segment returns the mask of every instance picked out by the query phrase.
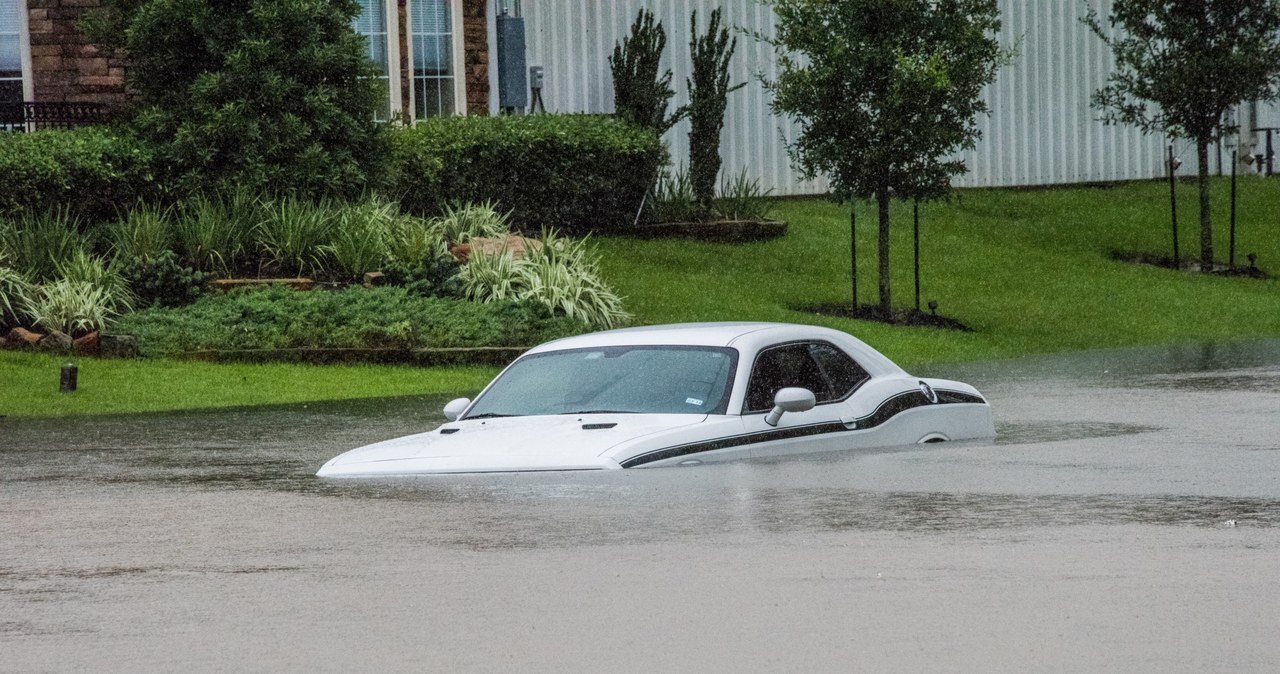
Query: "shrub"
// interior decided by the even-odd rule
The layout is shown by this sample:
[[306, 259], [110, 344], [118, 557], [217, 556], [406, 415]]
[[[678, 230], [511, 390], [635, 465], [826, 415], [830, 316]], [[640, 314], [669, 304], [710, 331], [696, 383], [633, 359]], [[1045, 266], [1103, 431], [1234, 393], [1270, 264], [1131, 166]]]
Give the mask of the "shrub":
[[695, 195], [689, 173], [683, 170], [669, 171], [663, 169], [655, 183], [652, 202], [650, 202], [651, 216], [654, 221], [660, 223], [670, 223], [691, 222], [700, 219], [707, 214], [700, 205]]
[[550, 231], [543, 234], [541, 248], [527, 250], [526, 257], [517, 259], [506, 250], [487, 254], [473, 249], [467, 265], [463, 267], [460, 275], [466, 297], [479, 302], [518, 301], [541, 304], [553, 312], [592, 326], [611, 328], [624, 324], [631, 317], [622, 309], [621, 300], [600, 277], [597, 254], [585, 241], [559, 237]]
[[745, 168], [733, 176], [726, 175], [721, 181], [721, 195], [716, 201], [717, 210], [726, 217], [732, 220], [744, 220], [761, 221], [769, 219], [772, 211], [772, 204], [768, 198], [772, 190], [762, 190], [758, 179], [749, 177]]
[[110, 262], [81, 250], [77, 250], [72, 256], [57, 266], [59, 279], [75, 283], [86, 284], [103, 289], [112, 310], [117, 313], [132, 311], [134, 307], [134, 298], [128, 283], [120, 269], [117, 257]]
[[469, 241], [474, 238], [495, 237], [506, 237], [510, 232], [510, 213], [503, 214], [498, 212], [492, 203], [485, 202], [478, 204], [470, 203], [450, 205], [445, 208], [444, 214], [436, 223], [442, 239], [451, 245]]
[[160, 255], [149, 258], [131, 258], [124, 266], [122, 274], [137, 301], [138, 307], [150, 307], [154, 306], [169, 307], [180, 306], [191, 303], [203, 294], [207, 277], [204, 273], [182, 265], [173, 251], [165, 251]]
[[340, 205], [336, 208], [335, 221], [330, 242], [322, 247], [338, 268], [350, 279], [358, 279], [368, 272], [381, 270], [388, 261], [390, 246], [389, 242], [397, 215], [396, 204], [367, 199], [360, 202]]
[[424, 257], [418, 263], [392, 263], [383, 269], [388, 284], [404, 287], [412, 295], [427, 297], [463, 297], [463, 292], [459, 266], [456, 260], [448, 254]]
[[206, 296], [182, 309], [148, 309], [121, 318], [118, 330], [137, 336], [143, 355], [160, 355], [202, 350], [317, 348], [402, 348], [524, 346], [581, 331], [581, 323], [553, 317], [544, 307], [515, 303], [478, 304], [462, 300], [416, 297], [402, 288], [386, 287], [303, 292], [281, 288], [245, 289], [223, 294]]
[[0, 183], [5, 187], [0, 193], [0, 216], [14, 216], [24, 212], [41, 212], [60, 209], [93, 221], [109, 219], [121, 208], [128, 208], [132, 203], [153, 193], [156, 186], [151, 174], [151, 151], [131, 135], [102, 127], [68, 130], [48, 130], [29, 133], [0, 133]]
[[516, 229], [533, 233], [547, 226], [571, 231], [608, 230], [632, 224], [658, 169], [666, 160], [665, 150], [653, 133], [607, 116], [575, 115], [539, 115], [519, 117], [456, 117], [428, 119], [414, 127], [393, 131], [390, 191], [405, 211], [424, 216], [440, 214], [446, 204], [464, 201], [488, 201], [497, 209], [511, 211], [511, 225]]
[[33, 288], [23, 275], [10, 267], [4, 266], [5, 260], [4, 256], [0, 254], [0, 327], [12, 327], [18, 325], [26, 315], [26, 310]]
[[174, 226], [171, 208], [154, 206], [144, 203], [128, 211], [124, 218], [108, 227], [108, 235], [116, 257], [131, 258], [152, 259], [171, 249], [174, 241]]
[[6, 253], [12, 267], [34, 283], [51, 282], [59, 277], [58, 267], [68, 261], [78, 252], [87, 251], [90, 247], [88, 239], [80, 233], [81, 223], [66, 210], [26, 213], [19, 221], [0, 221], [0, 250]]
[[132, 4], [121, 17], [130, 63], [128, 78], [139, 108], [132, 125], [157, 147], [157, 168], [185, 193], [244, 186], [263, 191], [355, 196], [381, 173], [386, 154], [384, 133], [374, 118], [385, 91], [375, 77], [363, 38], [351, 28], [360, 6], [352, 0], [247, 0], [227, 3], [214, 0], [151, 0]]
[[393, 220], [388, 237], [388, 255], [392, 266], [402, 266], [413, 267], [426, 260], [448, 255], [449, 246], [442, 233], [440, 227], [433, 223], [416, 217], [402, 215]]
[[667, 115], [668, 103], [674, 95], [671, 85], [672, 74], [669, 69], [659, 75], [662, 56], [666, 43], [665, 29], [647, 9], [641, 8], [630, 30], [630, 34], [617, 44], [609, 59], [616, 110], [619, 117], [627, 121], [651, 129], [659, 138], [684, 116], [683, 110]]
[[291, 196], [263, 203], [261, 218], [255, 227], [256, 240], [264, 255], [283, 272], [299, 274], [321, 272], [326, 266], [327, 246], [336, 223], [335, 210], [330, 201], [313, 202]]
[[117, 314], [113, 298], [105, 288], [86, 282], [63, 279], [38, 286], [32, 294], [27, 305], [27, 312], [35, 324], [50, 330], [56, 330], [72, 336], [77, 336], [105, 328]]
[[200, 271], [230, 275], [251, 247], [254, 228], [260, 217], [261, 206], [256, 197], [246, 189], [237, 189], [212, 197], [197, 195], [176, 212], [174, 232], [175, 248], [184, 264]]

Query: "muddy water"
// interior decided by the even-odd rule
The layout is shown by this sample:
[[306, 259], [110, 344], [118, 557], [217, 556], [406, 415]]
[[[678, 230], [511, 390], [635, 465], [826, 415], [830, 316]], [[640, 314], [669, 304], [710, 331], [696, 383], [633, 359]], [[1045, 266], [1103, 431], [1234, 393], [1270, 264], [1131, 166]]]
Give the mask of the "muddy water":
[[434, 426], [442, 400], [419, 399], [69, 421], [0, 421], [0, 671], [853, 671], [1275, 671], [1280, 661], [1280, 400], [1280, 341], [1261, 344], [1119, 351], [1030, 359], [929, 372], [974, 382], [993, 400], [1001, 435], [995, 442], [899, 448], [780, 461], [602, 473], [501, 475], [368, 481], [322, 481], [311, 475], [324, 460], [346, 448]]

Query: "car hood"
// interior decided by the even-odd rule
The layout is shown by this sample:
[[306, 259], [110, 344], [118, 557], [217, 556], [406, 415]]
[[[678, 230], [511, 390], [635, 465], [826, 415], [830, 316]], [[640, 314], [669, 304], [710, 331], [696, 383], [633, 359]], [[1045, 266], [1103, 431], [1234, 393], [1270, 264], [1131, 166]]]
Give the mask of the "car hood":
[[327, 462], [316, 474], [322, 477], [348, 477], [409, 474], [613, 469], [621, 467], [613, 459], [602, 455], [616, 445], [653, 434], [694, 425], [705, 421], [707, 415], [591, 414], [500, 418], [451, 422], [429, 432], [380, 442], [348, 451]]

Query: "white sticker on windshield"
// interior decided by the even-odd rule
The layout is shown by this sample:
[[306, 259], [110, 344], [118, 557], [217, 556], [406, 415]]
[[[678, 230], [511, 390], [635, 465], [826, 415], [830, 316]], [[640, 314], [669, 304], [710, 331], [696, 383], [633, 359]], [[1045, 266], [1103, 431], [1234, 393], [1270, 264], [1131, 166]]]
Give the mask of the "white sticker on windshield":
[[691, 398], [686, 398], [685, 402], [690, 405], [701, 406], [704, 401], [702, 400], [690, 397]]

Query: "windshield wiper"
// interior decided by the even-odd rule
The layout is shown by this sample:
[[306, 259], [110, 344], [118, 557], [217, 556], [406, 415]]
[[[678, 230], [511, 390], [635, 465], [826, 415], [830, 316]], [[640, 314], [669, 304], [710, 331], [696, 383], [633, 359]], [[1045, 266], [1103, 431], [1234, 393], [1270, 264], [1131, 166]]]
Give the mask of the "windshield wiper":
[[520, 416], [522, 415], [499, 413], [481, 413], [483, 414], [470, 415], [466, 416], [463, 420], [510, 417]]
[[626, 410], [598, 409], [594, 409], [590, 410], [583, 410], [560, 413], [563, 414], [633, 414], [637, 412]]

